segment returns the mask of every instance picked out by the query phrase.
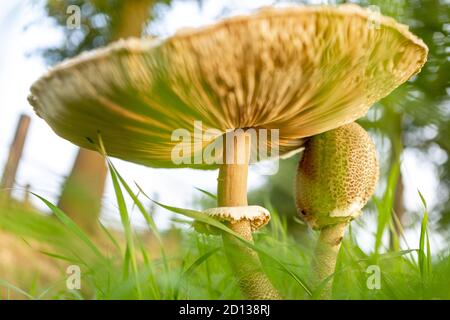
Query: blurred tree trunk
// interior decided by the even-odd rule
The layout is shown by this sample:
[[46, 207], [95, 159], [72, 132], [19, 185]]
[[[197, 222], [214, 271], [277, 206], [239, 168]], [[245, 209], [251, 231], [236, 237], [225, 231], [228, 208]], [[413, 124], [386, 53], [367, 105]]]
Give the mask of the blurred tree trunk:
[[117, 40], [122, 38], [135, 37], [140, 37], [144, 29], [146, 23], [150, 16], [150, 11], [154, 4], [155, 0], [134, 0], [132, 1], [123, 1], [120, 9], [118, 21], [116, 30], [114, 30], [113, 40]]
[[[107, 169], [105, 161], [99, 153], [85, 149], [80, 148], [70, 175], [66, 181], [61, 194], [58, 206], [80, 226], [89, 232], [94, 233], [98, 228], [98, 220], [100, 215], [102, 198], [104, 191], [107, 174]], [[140, 37], [154, 2], [154, 0], [135, 0], [131, 1], [122, 1], [119, 13], [117, 16], [118, 21], [114, 23], [115, 27], [113, 40], [131, 37]]]
[[92, 233], [96, 231], [98, 226], [98, 220], [102, 205], [101, 205], [105, 184], [107, 172], [105, 161], [99, 153], [85, 149], [80, 149], [78, 153], [70, 175], [65, 182], [58, 206], [72, 219], [81, 227], [86, 231]]
[[22, 154], [31, 119], [29, 116], [22, 114], [17, 125], [15, 134], [14, 139], [11, 145], [8, 158], [4, 169], [0, 185], [1, 192], [0, 197], [0, 202], [8, 201], [11, 195], [14, 185]]

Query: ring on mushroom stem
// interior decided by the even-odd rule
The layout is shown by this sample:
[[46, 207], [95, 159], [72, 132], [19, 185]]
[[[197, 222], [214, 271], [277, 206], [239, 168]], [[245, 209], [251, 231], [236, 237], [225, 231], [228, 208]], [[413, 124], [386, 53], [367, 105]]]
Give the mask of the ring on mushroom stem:
[[[197, 121], [202, 122], [204, 134], [214, 127], [213, 139], [227, 133], [227, 129], [245, 128], [279, 129], [277, 148], [281, 157], [301, 148], [307, 138], [352, 122], [364, 115], [373, 104], [420, 71], [426, 60], [428, 51], [425, 44], [395, 20], [379, 15], [376, 29], [367, 27], [373, 18], [373, 12], [354, 5], [336, 6], [302, 6], [266, 9], [251, 15], [228, 18], [211, 26], [180, 32], [165, 39], [132, 39], [121, 41], [57, 65], [32, 86], [29, 101], [38, 115], [44, 119], [58, 135], [82, 147], [93, 149], [95, 145], [88, 142], [84, 137], [95, 137], [98, 130], [102, 131], [102, 138], [108, 155], [151, 167], [174, 168], [219, 169], [218, 194], [219, 207], [247, 206], [247, 180], [248, 164], [180, 162], [175, 164], [171, 155], [178, 142], [172, 140], [172, 135], [178, 128], [189, 132], [189, 136], [196, 136], [190, 127]], [[266, 298], [247, 292], [251, 288], [271, 284], [261, 272], [247, 278], [242, 286], [246, 295], [253, 298]], [[250, 266], [259, 266], [257, 255], [224, 236], [225, 245], [237, 248], [241, 258], [246, 256]], [[247, 219], [228, 225], [247, 239], [251, 239], [251, 224]], [[202, 141], [191, 147], [185, 157], [193, 157], [203, 151], [215, 141]], [[237, 148], [248, 152], [247, 142]]]
[[[250, 158], [251, 146], [251, 136], [245, 132], [241, 131], [236, 133], [230, 133], [234, 140], [233, 149], [225, 148], [223, 164], [219, 167], [218, 190], [217, 194], [219, 207], [238, 207], [247, 206], [247, 186], [248, 166]], [[257, 253], [244, 245], [230, 235], [223, 234], [223, 240], [227, 254], [234, 270], [238, 276], [238, 280], [241, 288], [245, 296], [251, 299], [281, 299], [280, 295], [270, 282], [263, 272]], [[246, 241], [253, 241], [252, 232], [252, 221], [246, 216], [237, 219], [230, 219], [228, 226], [235, 232], [243, 237]], [[257, 219], [264, 219], [265, 215], [261, 215]], [[242, 156], [245, 162], [238, 161]], [[230, 150], [232, 153], [230, 157]]]
[[[208, 209], [204, 213], [219, 220], [227, 223], [228, 227], [247, 241], [253, 242], [252, 232], [266, 225], [270, 219], [270, 214], [266, 209], [259, 206], [248, 206], [247, 199], [247, 184], [248, 168], [251, 154], [252, 136], [249, 132], [239, 129], [225, 134], [225, 138], [222, 142], [222, 163], [219, 169], [217, 197], [219, 207]], [[238, 279], [239, 285], [245, 297], [252, 299], [281, 299], [280, 295], [264, 273], [258, 256], [256, 252], [242, 243], [231, 235], [223, 233], [223, 240], [227, 256]], [[215, 230], [211, 230], [204, 226], [196, 224], [196, 230], [205, 233], [216, 233]]]
[[320, 231], [314, 258], [313, 259], [313, 285], [319, 288], [318, 298], [331, 298], [332, 280], [336, 265], [336, 260], [346, 228], [350, 221], [359, 216], [363, 208], [374, 192], [379, 174], [375, 145], [365, 130], [359, 124], [352, 123], [313, 137], [306, 143], [305, 150], [298, 167], [297, 178], [296, 202], [300, 216], [304, 220], [313, 228]]

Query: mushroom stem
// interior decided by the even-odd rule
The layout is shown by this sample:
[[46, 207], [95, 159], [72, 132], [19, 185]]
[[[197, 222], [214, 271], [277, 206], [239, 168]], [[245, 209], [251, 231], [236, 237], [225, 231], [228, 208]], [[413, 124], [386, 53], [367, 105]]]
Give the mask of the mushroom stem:
[[318, 295], [314, 298], [321, 299], [331, 299], [333, 280], [337, 258], [342, 240], [346, 230], [348, 223], [340, 223], [335, 225], [324, 227], [326, 228], [321, 229], [317, 245], [315, 251], [312, 270], [313, 270], [313, 277], [312, 281], [315, 289], [319, 289]]
[[[223, 241], [226, 253], [233, 270], [238, 277], [239, 285], [244, 296], [248, 299], [282, 299], [263, 271], [259, 258], [256, 252], [231, 235], [223, 233]], [[243, 132], [234, 135], [233, 152], [233, 161], [224, 161], [219, 170], [218, 185], [218, 205], [222, 207], [239, 206], [247, 206], [247, 184], [248, 166], [250, 155], [250, 136]], [[242, 220], [240, 221], [227, 224], [231, 229], [248, 241], [253, 242], [251, 224], [249, 220]], [[243, 156], [245, 161], [241, 162], [237, 161], [237, 158]]]

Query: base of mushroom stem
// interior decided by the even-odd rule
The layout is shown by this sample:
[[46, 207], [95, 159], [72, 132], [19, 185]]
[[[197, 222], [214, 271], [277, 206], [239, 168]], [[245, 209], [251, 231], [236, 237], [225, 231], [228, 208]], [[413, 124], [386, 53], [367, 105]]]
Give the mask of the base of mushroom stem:
[[[230, 262], [232, 268], [238, 279], [239, 286], [245, 298], [255, 300], [278, 300], [282, 298], [276, 289], [275, 289], [263, 270], [261, 264], [259, 257], [255, 251], [230, 234], [223, 234], [223, 241], [226, 254]], [[253, 242], [251, 230], [250, 220], [243, 220], [229, 225], [229, 227], [247, 241]]]
[[312, 269], [313, 273], [312, 280], [314, 293], [313, 297], [316, 299], [331, 299], [333, 283], [337, 257], [340, 249], [341, 243], [348, 225], [348, 223], [340, 223], [335, 225], [329, 226], [321, 229], [314, 255]]

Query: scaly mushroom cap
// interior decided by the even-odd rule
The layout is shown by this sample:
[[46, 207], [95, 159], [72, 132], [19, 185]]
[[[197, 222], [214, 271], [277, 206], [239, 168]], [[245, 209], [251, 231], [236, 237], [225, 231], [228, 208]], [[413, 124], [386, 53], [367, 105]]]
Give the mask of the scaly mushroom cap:
[[121, 41], [57, 65], [32, 86], [29, 100], [38, 115], [48, 122], [57, 134], [82, 147], [94, 149], [100, 131], [108, 155], [154, 167], [179, 167], [214, 168], [214, 165], [193, 163], [178, 165], [171, 160], [171, 151], [181, 141], [171, 141], [171, 134], [178, 128], [186, 129], [193, 135], [194, 121], [202, 121], [202, 132], [215, 127], [219, 131], [209, 132], [209, 140], [195, 144], [187, 142], [192, 151], [182, 156], [191, 159], [226, 131], [238, 128], [279, 129], [279, 150], [280, 156], [299, 148], [307, 137], [347, 124], [364, 115], [372, 104], [382, 98], [419, 71], [426, 61], [427, 47], [422, 41], [409, 32], [407, 27], [354, 5], [336, 6], [305, 6], [262, 10], [252, 15], [230, 18], [208, 27], [180, 32], [164, 40], [145, 39]]
[[361, 210], [373, 194], [379, 174], [379, 170], [375, 146], [372, 140], [364, 129], [356, 123], [352, 123], [310, 138], [306, 144], [304, 153], [299, 165], [297, 176], [296, 204], [301, 217], [314, 229], [321, 229], [327, 226], [351, 220], [361, 214]]

